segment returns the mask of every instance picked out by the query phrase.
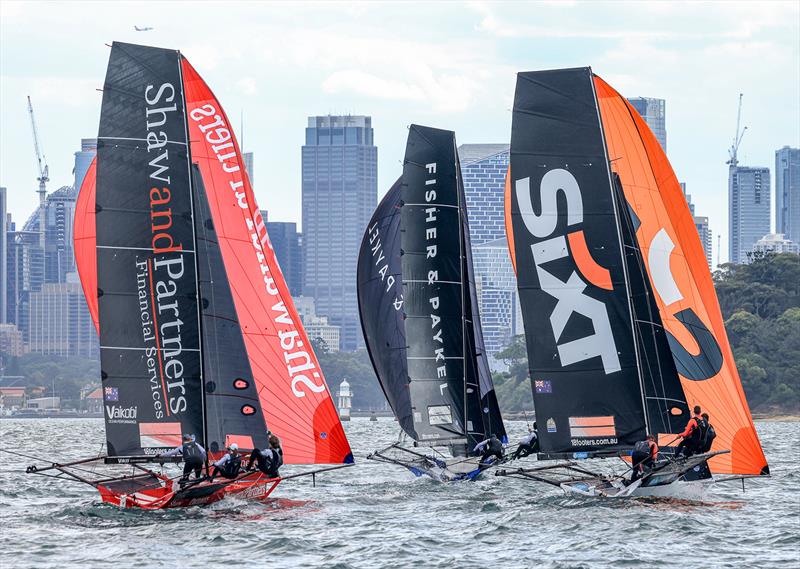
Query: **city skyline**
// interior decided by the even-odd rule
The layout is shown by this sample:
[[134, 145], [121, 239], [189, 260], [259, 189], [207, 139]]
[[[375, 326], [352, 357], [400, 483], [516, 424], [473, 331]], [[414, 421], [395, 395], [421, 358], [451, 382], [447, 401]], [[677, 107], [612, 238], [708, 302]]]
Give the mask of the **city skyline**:
[[[800, 146], [800, 112], [798, 105], [800, 56], [795, 42], [800, 26], [795, 4], [742, 3], [717, 11], [712, 5], [655, 3], [492, 5], [478, 3], [437, 5], [358, 5], [336, 9], [320, 5], [302, 5], [290, 15], [278, 5], [228, 6], [214, 22], [167, 2], [152, 19], [150, 32], [134, 32], [133, 25], [142, 15], [133, 5], [99, 5], [91, 22], [66, 3], [52, 4], [48, 10], [32, 10], [24, 4], [3, 2], [0, 29], [0, 119], [3, 123], [0, 182], [9, 192], [8, 208], [18, 219], [35, 207], [36, 172], [24, 95], [31, 94], [51, 172], [50, 190], [71, 183], [73, 154], [81, 139], [95, 136], [107, 42], [118, 40], [180, 48], [217, 87], [217, 93], [236, 120], [237, 131], [244, 123], [244, 150], [254, 151], [260, 174], [255, 190], [259, 203], [281, 221], [300, 222], [300, 126], [310, 114], [357, 112], [372, 115], [380, 148], [378, 194], [382, 196], [399, 173], [407, 125], [414, 122], [456, 130], [460, 143], [507, 142], [515, 73], [522, 70], [593, 64], [593, 68], [626, 96], [664, 98], [668, 107], [669, 155], [679, 178], [691, 184], [699, 212], [708, 213], [710, 226], [727, 241], [727, 218], [717, 205], [727, 192], [726, 150], [734, 132], [738, 92], [745, 92], [743, 122], [749, 127], [739, 152], [742, 166], [772, 166], [775, 148]], [[237, 44], [221, 46], [204, 39], [222, 23], [242, 29]], [[388, 25], [410, 29], [401, 40], [385, 32]], [[374, 23], [367, 31], [359, 24], [366, 19]], [[447, 20], [445, 31], [436, 24]]]

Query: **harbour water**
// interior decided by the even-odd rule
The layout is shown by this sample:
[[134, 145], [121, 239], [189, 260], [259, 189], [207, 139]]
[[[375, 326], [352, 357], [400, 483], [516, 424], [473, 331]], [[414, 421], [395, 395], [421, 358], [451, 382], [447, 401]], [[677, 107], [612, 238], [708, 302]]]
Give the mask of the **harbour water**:
[[[307, 477], [280, 484], [269, 504], [227, 500], [210, 507], [152, 512], [119, 509], [101, 504], [93, 488], [23, 473], [27, 460], [0, 452], [0, 567], [45, 569], [71, 567], [120, 569], [130, 567], [335, 567], [344, 568], [407, 567], [564, 567], [751, 567], [800, 568], [800, 465], [800, 423], [766, 422], [756, 423], [773, 474], [769, 479], [747, 480], [744, 493], [740, 481], [717, 485], [706, 502], [638, 500], [586, 500], [569, 498], [549, 487], [489, 475], [474, 483], [440, 484], [424, 478], [417, 479], [403, 469], [366, 460], [365, 455], [397, 438], [397, 423], [384, 417], [376, 423], [360, 417], [345, 425], [358, 465], [318, 476], [316, 488]], [[102, 419], [0, 420], [0, 447], [26, 453], [69, 459], [88, 456], [102, 449], [104, 433]], [[525, 433], [525, 422], [510, 422], [512, 437]], [[285, 466], [285, 474], [303, 469]]]

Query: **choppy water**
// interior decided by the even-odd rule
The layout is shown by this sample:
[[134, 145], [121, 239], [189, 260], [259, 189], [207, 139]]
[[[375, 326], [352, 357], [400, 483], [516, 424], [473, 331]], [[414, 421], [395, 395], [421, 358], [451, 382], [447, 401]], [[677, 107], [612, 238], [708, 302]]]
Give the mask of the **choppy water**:
[[[236, 567], [676, 567], [800, 567], [800, 465], [800, 423], [757, 423], [773, 474], [769, 480], [748, 481], [744, 494], [739, 483], [718, 486], [708, 504], [638, 500], [610, 501], [570, 499], [550, 488], [489, 475], [479, 482], [444, 485], [425, 479], [416, 479], [405, 470], [364, 460], [365, 454], [396, 438], [397, 424], [387, 418], [375, 423], [357, 418], [345, 426], [359, 463], [356, 467], [319, 476], [316, 489], [304, 478], [279, 485], [270, 504], [227, 500], [210, 507], [154, 512], [123, 510], [101, 504], [93, 488], [23, 474], [26, 461], [0, 453], [0, 568], [198, 567], [228, 563]], [[103, 439], [102, 419], [0, 420], [0, 447], [67, 458], [84, 456], [100, 449]], [[526, 425], [519, 422], [510, 424], [512, 434], [522, 434]]]

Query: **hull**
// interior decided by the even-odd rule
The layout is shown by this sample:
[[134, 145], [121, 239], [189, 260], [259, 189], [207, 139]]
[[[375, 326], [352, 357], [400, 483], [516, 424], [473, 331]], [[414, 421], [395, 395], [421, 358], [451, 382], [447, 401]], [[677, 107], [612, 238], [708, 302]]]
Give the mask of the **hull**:
[[260, 501], [267, 499], [280, 482], [282, 478], [269, 478], [260, 473], [251, 473], [232, 481], [224, 480], [217, 482], [203, 482], [183, 488], [178, 487], [172, 480], [158, 476], [159, 485], [137, 485], [135, 479], [104, 485], [98, 484], [97, 488], [103, 502], [112, 504], [121, 508], [135, 508], [151, 510], [209, 505], [228, 497]]
[[478, 478], [487, 467], [487, 466], [480, 467], [478, 458], [465, 459], [439, 460], [426, 466], [416, 465], [403, 465], [417, 477], [427, 476], [440, 482], [470, 481]]

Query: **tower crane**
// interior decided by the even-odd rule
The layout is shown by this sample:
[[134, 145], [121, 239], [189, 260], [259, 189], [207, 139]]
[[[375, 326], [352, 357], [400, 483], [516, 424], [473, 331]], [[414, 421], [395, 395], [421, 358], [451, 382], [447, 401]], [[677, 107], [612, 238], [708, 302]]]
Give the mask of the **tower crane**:
[[39, 182], [38, 190], [39, 200], [39, 218], [40, 246], [44, 248], [45, 232], [45, 225], [46, 219], [45, 214], [46, 192], [46, 184], [49, 180], [49, 168], [40, 144], [36, 125], [35, 118], [30, 96], [27, 97], [28, 105], [28, 110], [30, 117], [33, 135], [34, 145], [38, 167], [39, 175], [36, 180]]
[[733, 167], [738, 166], [738, 159], [737, 157], [738, 149], [744, 134], [747, 129], [747, 125], [740, 130], [742, 104], [743, 94], [740, 92], [739, 97], [736, 128], [736, 131], [734, 136], [732, 145], [729, 149], [729, 159], [726, 163]]

